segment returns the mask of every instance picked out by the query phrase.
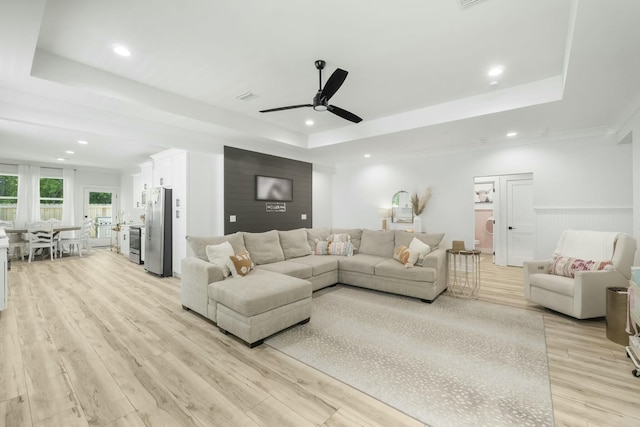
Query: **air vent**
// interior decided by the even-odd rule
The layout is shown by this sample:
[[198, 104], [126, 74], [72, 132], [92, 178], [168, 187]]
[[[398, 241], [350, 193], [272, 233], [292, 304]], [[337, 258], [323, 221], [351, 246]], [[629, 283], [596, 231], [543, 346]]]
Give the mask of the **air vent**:
[[456, 0], [461, 10], [467, 8], [485, 0]]

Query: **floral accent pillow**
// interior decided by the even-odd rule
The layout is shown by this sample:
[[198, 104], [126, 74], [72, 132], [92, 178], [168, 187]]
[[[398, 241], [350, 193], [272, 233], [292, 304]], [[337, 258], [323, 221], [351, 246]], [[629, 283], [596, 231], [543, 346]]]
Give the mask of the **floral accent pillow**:
[[603, 270], [612, 265], [612, 261], [600, 261], [584, 260], [576, 258], [556, 256], [553, 259], [549, 269], [549, 274], [559, 275], [572, 278], [575, 278], [575, 271], [594, 271]]
[[228, 266], [233, 277], [236, 278], [240, 278], [246, 276], [255, 266], [252, 260], [248, 251], [244, 250], [245, 251], [240, 252], [229, 257]]

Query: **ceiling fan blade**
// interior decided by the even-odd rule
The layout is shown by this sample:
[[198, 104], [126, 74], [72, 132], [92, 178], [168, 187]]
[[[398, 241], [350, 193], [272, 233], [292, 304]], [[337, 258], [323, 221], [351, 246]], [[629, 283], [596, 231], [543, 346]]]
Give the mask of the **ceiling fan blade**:
[[321, 93], [320, 99], [324, 98], [328, 101], [337, 91], [341, 86], [349, 73], [343, 69], [337, 68], [327, 81]]
[[313, 107], [313, 105], [311, 104], [303, 104], [299, 105], [289, 106], [276, 108], [263, 110], [259, 111], [259, 112], [263, 113], [270, 112], [286, 110], [299, 108], [308, 107]]
[[354, 114], [350, 112], [339, 107], [330, 105], [329, 107], [328, 105], [328, 111], [344, 119], [351, 121], [355, 123], [359, 123], [363, 119]]

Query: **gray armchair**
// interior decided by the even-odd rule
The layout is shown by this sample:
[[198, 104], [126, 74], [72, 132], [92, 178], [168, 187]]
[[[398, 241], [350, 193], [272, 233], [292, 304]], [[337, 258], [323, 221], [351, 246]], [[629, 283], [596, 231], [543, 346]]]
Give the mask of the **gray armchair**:
[[[579, 319], [583, 319], [606, 316], [606, 287], [628, 287], [633, 262], [636, 250], [636, 241], [632, 236], [625, 234], [619, 234], [613, 239], [613, 253], [610, 259], [611, 265], [602, 270], [594, 271], [576, 271], [574, 278], [549, 273], [553, 260], [524, 262], [524, 292], [526, 300]], [[579, 242], [567, 242], [566, 239], [576, 235], [574, 230], [567, 230], [562, 235], [554, 256], [582, 258], [574, 252], [581, 250]]]

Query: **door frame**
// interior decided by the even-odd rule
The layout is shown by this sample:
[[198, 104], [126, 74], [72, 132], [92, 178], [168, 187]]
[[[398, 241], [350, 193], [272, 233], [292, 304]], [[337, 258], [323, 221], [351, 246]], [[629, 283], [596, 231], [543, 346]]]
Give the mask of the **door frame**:
[[[82, 215], [83, 219], [88, 217], [89, 195], [90, 192], [111, 192], [114, 198], [112, 200], [112, 224], [115, 224], [116, 216], [120, 208], [119, 187], [109, 186], [84, 186], [83, 189]], [[111, 245], [111, 237], [101, 239], [95, 238], [90, 239], [90, 247], [107, 247]]]
[[506, 266], [508, 261], [508, 233], [507, 228], [509, 202], [507, 187], [508, 181], [519, 180], [531, 180], [533, 183], [533, 173], [519, 173], [521, 174], [500, 175], [498, 178], [498, 187], [494, 201], [494, 218], [495, 222], [494, 231], [494, 244], [495, 252], [494, 261], [496, 265], [501, 265]]
[[[494, 255], [493, 260], [496, 265], [506, 266], [508, 258], [508, 233], [507, 228], [509, 202], [507, 187], [509, 181], [520, 180], [530, 180], [533, 182], [534, 177], [531, 171], [526, 173], [520, 173], [505, 175], [484, 175], [474, 177], [474, 185], [478, 179], [483, 180], [490, 180], [495, 182], [495, 190], [493, 200], [493, 207], [494, 227], [493, 231], [494, 249]], [[474, 237], [475, 235], [475, 227], [474, 229]]]

